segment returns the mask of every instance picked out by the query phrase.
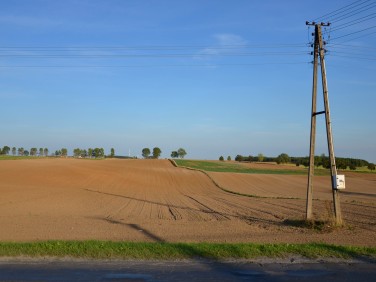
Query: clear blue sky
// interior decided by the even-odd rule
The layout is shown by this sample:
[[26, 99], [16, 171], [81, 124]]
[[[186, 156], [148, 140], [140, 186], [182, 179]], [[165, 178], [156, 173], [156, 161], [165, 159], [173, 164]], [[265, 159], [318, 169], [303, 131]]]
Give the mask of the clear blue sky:
[[[211, 0], [203, 1], [149, 0], [67, 0], [63, 1], [43, 0], [14, 0], [0, 2], [0, 97], [1, 101], [0, 146], [32, 148], [47, 147], [52, 151], [66, 146], [71, 154], [74, 148], [103, 147], [107, 154], [112, 146], [119, 155], [141, 155], [142, 148], [159, 146], [163, 157], [169, 157], [171, 151], [183, 147], [188, 153], [187, 158], [216, 159], [221, 155], [235, 158], [235, 154], [276, 156], [283, 152], [293, 156], [308, 156], [309, 141], [312, 77], [311, 48], [306, 46], [311, 39], [304, 23], [356, 1], [307, 1], [295, 0], [287, 1]], [[375, 62], [376, 20], [369, 15], [376, 11], [372, 0], [362, 6], [350, 6], [350, 13], [368, 4], [365, 10], [356, 15], [333, 24], [326, 60], [330, 103], [336, 156], [360, 158], [376, 163], [375, 88]], [[327, 153], [323, 115], [318, 118], [317, 154]], [[322, 110], [322, 92], [318, 91], [318, 110]], [[362, 17], [369, 20], [355, 24], [350, 22]]]

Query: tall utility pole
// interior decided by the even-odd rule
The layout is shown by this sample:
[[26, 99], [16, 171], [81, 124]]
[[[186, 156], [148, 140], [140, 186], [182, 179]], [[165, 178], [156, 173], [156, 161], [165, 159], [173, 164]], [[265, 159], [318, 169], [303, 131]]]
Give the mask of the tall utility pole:
[[[327, 139], [330, 163], [331, 178], [334, 212], [336, 224], [342, 224], [342, 216], [340, 206], [339, 193], [338, 189], [344, 189], [344, 176], [338, 176], [335, 161], [333, 141], [331, 125], [329, 104], [327, 84], [325, 64], [324, 56], [325, 52], [321, 28], [323, 26], [329, 26], [330, 24], [311, 22], [313, 23], [306, 22], [306, 25], [310, 25], [315, 26], [314, 41], [314, 49], [313, 53], [314, 57], [312, 99], [311, 123], [310, 144], [310, 153], [307, 191], [306, 214], [306, 219], [308, 220], [312, 219], [313, 182], [314, 170], [315, 136], [316, 138], [316, 116], [320, 114], [325, 114]], [[318, 58], [320, 58], [320, 62], [322, 83], [324, 104], [324, 111], [316, 112], [317, 90], [317, 80]]]

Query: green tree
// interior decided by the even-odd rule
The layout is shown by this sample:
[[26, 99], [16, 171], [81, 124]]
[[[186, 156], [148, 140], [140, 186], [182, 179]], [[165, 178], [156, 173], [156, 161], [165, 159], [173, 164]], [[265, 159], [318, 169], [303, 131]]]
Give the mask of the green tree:
[[178, 158], [179, 156], [179, 155], [177, 151], [172, 151], [171, 154], [171, 158]]
[[110, 157], [113, 158], [115, 155], [115, 150], [116, 149], [112, 148], [111, 149]]
[[179, 157], [179, 158], [183, 159], [187, 154], [184, 148], [179, 148], [177, 152]]
[[369, 163], [367, 167], [369, 170], [375, 170], [375, 164], [371, 163]]
[[37, 154], [37, 150], [38, 152], [37, 148], [33, 147], [35, 148], [31, 148], [30, 151], [30, 155], [32, 156], [36, 156]]
[[244, 158], [243, 156], [239, 155], [238, 154], [235, 158], [235, 161], [242, 162]]
[[158, 159], [160, 157], [161, 153], [162, 152], [160, 148], [156, 147], [154, 148], [153, 149], [153, 158]]
[[84, 158], [88, 156], [88, 153], [86, 149], [82, 149], [84, 150], [81, 150], [80, 156]]
[[231, 156], [228, 156], [227, 159], [227, 161], [231, 161]]
[[264, 155], [261, 153], [259, 153], [258, 156], [258, 162], [263, 162], [264, 158]]
[[73, 151], [73, 153], [74, 157], [78, 157], [81, 156], [81, 149], [77, 148], [76, 147]]
[[12, 150], [12, 155], [15, 156], [17, 152], [17, 151], [16, 147], [13, 147]]
[[276, 159], [277, 164], [289, 163], [291, 160], [289, 156], [285, 153], [283, 153], [279, 155]]
[[224, 161], [224, 157], [222, 156], [220, 156], [219, 159], [219, 161]]
[[23, 155], [25, 156], [29, 156], [29, 154], [30, 154], [28, 150], [24, 150]]
[[10, 147], [8, 146], [4, 146], [2, 150], [1, 149], [1, 154], [7, 155], [8, 153], [9, 155]]
[[145, 159], [149, 157], [151, 153], [150, 149], [148, 148], [143, 148], [142, 151], [142, 155]]
[[24, 148], [22, 147], [20, 148], [18, 148], [18, 154], [19, 156], [23, 156], [24, 154]]
[[104, 156], [104, 149], [102, 148], [94, 148], [93, 153], [94, 153], [94, 157], [97, 158], [105, 157]]
[[49, 152], [48, 148], [44, 148], [43, 153], [45, 154], [43, 155], [47, 157]]
[[88, 149], [88, 154], [89, 158], [92, 158], [93, 156], [93, 149], [91, 148]]
[[43, 148], [39, 148], [39, 156], [43, 156]]
[[61, 151], [61, 155], [66, 157], [68, 154], [68, 150], [66, 148], [62, 148]]

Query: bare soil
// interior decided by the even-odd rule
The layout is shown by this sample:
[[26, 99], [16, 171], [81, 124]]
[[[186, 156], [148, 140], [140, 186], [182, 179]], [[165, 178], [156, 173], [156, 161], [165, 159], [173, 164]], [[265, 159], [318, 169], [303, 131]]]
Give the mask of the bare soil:
[[[285, 242], [289, 243], [320, 242], [357, 245], [376, 246], [376, 180], [374, 176], [360, 174], [350, 175], [346, 178], [347, 189], [341, 193], [341, 203], [346, 223], [346, 227], [322, 231], [295, 226], [289, 222], [304, 218], [305, 209], [306, 177], [285, 175], [256, 175], [225, 173], [210, 173], [211, 177], [222, 186], [235, 192], [258, 195], [267, 198], [254, 198], [228, 193], [218, 188], [208, 176], [200, 172], [172, 166], [168, 160], [125, 160], [109, 159], [100, 161], [77, 159], [37, 159], [33, 160], [0, 161], [0, 241], [72, 240], [86, 240], [90, 239], [128, 241], [191, 242]], [[331, 194], [329, 177], [315, 177], [314, 208], [316, 218], [326, 220], [331, 218]]]

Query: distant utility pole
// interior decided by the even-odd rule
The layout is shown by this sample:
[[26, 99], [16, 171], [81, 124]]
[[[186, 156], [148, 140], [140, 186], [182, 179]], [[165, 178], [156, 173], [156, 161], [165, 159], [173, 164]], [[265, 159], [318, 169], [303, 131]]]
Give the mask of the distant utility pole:
[[[337, 175], [337, 170], [335, 160], [331, 125], [327, 83], [324, 57], [325, 51], [321, 28], [323, 26], [329, 26], [331, 23], [324, 23], [306, 22], [306, 25], [315, 26], [314, 41], [313, 45], [314, 49], [313, 53], [314, 57], [313, 66], [313, 77], [312, 100], [311, 123], [310, 144], [309, 167], [307, 192], [306, 213], [306, 219], [308, 220], [312, 219], [313, 182], [314, 170], [315, 139], [316, 135], [316, 116], [320, 114], [325, 114], [327, 139], [330, 162], [331, 178], [333, 198], [334, 212], [336, 224], [342, 224], [342, 216], [340, 206], [339, 193], [338, 189], [344, 189], [344, 175]], [[320, 58], [321, 73], [324, 104], [324, 111], [316, 112], [317, 88], [317, 80], [318, 58]]]

